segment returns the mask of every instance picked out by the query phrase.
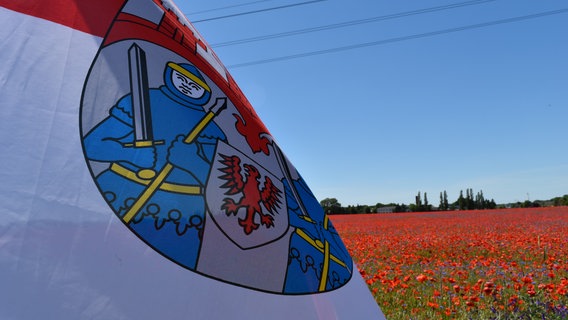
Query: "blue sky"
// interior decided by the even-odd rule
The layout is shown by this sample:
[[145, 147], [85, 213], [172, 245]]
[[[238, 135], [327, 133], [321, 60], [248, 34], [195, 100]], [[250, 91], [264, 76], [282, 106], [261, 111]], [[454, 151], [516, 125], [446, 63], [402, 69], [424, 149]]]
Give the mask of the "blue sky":
[[[568, 12], [531, 19], [427, 36], [401, 41], [391, 40], [568, 8], [566, 1], [508, 0], [481, 1], [451, 9], [418, 14], [335, 29], [227, 46], [214, 46], [225, 42], [395, 14], [465, 2], [461, 1], [432, 1], [326, 0], [259, 13], [199, 22], [195, 26], [227, 67], [267, 127], [304, 178], [318, 199], [336, 197], [342, 205], [386, 203], [413, 203], [415, 194], [426, 192], [430, 203], [438, 205], [440, 192], [446, 190], [450, 201], [456, 200], [460, 191], [470, 188], [500, 203], [553, 198], [568, 193], [568, 57]], [[303, 1], [277, 0], [183, 1], [176, 2], [191, 22], [298, 3]], [[353, 45], [359, 48], [266, 63], [255, 63], [263, 60], [339, 48]], [[364, 46], [384, 40], [388, 43]]]

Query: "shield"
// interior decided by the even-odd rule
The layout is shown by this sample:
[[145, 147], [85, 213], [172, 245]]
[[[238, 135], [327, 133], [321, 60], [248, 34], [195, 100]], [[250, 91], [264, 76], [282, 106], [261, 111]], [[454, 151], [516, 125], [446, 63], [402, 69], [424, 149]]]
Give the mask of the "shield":
[[[246, 281], [219, 276], [212, 267], [196, 269], [200, 258], [204, 238], [211, 238], [206, 233], [207, 208], [205, 194], [209, 172], [216, 171], [208, 165], [216, 162], [214, 158], [217, 141], [221, 141], [241, 150], [251, 150], [249, 142], [238, 130], [247, 133], [253, 128], [264, 136], [260, 144], [266, 150], [270, 135], [257, 120], [254, 111], [225, 69], [191, 24], [180, 14], [171, 2], [140, 0], [128, 0], [110, 27], [92, 64], [85, 82], [81, 103], [81, 136], [85, 158], [93, 179], [107, 204], [122, 222], [145, 243], [171, 261], [185, 268], [211, 277], [241, 285]], [[274, 226], [267, 232], [255, 231], [249, 239], [255, 239], [256, 243], [244, 242], [243, 247], [259, 246], [282, 236], [288, 227], [286, 215], [263, 207], [259, 213], [274, 215]], [[282, 268], [286, 266], [287, 246], [278, 244], [279, 255], [283, 255]], [[271, 177], [275, 188], [283, 190], [279, 178]], [[237, 128], [236, 117], [249, 125]], [[186, 90], [187, 83], [192, 83], [195, 93]], [[282, 191], [277, 200], [283, 206], [284, 198]], [[269, 159], [268, 155], [261, 153], [260, 158]], [[261, 169], [263, 177], [268, 175]]]
[[282, 237], [289, 228], [289, 224], [284, 193], [284, 185], [276, 176], [242, 152], [219, 140], [205, 193], [209, 214], [222, 233], [236, 245], [242, 249], [249, 249], [262, 246], [275, 241]]
[[[320, 247], [328, 240], [319, 231], [327, 220], [317, 201], [294, 168], [288, 161], [230, 75], [190, 23], [180, 16], [170, 2], [139, 0], [129, 0], [117, 16], [105, 37], [86, 78], [81, 103], [81, 136], [85, 158], [94, 181], [110, 208], [131, 231], [149, 246], [171, 261], [193, 272], [235, 285], [278, 294], [302, 294], [335, 289], [344, 283], [330, 283], [338, 274], [327, 261], [340, 256], [334, 246]], [[323, 261], [306, 270], [300, 255], [309, 261]], [[317, 287], [296, 285], [303, 283], [316, 283]], [[338, 246], [340, 252], [348, 256], [344, 246]]]

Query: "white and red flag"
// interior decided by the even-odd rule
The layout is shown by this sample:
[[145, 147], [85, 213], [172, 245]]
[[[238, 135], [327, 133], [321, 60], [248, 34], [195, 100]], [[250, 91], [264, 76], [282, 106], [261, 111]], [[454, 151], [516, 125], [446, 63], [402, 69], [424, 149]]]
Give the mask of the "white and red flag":
[[383, 319], [382, 315], [338, 235], [299, 173], [290, 163], [216, 55], [172, 2], [156, 0], [0, 0], [0, 128], [3, 150], [0, 159], [0, 319]]

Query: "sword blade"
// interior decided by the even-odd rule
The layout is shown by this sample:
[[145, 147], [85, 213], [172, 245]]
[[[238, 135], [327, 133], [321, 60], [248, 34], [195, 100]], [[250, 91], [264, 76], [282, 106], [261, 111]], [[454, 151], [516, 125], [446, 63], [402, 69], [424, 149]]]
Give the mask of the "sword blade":
[[135, 42], [128, 50], [130, 85], [132, 100], [132, 105], [134, 124], [135, 145], [138, 145], [152, 142], [154, 137], [153, 136], [151, 116], [148, 80], [147, 70], [146, 55], [144, 51]]

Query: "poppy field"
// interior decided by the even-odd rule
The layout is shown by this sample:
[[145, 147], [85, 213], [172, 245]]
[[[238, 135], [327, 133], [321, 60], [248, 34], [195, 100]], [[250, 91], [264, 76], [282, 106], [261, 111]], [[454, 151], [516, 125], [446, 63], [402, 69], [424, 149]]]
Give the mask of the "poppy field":
[[568, 319], [568, 207], [545, 207], [540, 208], [437, 212], [343, 215], [331, 215], [330, 217], [387, 319]]

